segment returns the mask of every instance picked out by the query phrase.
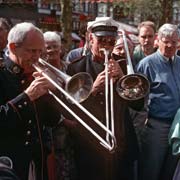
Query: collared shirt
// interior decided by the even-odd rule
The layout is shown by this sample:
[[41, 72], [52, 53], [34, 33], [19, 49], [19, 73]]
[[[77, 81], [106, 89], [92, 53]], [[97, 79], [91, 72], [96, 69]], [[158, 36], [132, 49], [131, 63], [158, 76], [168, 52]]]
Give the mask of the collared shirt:
[[137, 63], [138, 64], [140, 60], [142, 60], [145, 56], [142, 50], [140, 45], [138, 45], [134, 48], [133, 57], [133, 64], [135, 67]]
[[149, 115], [153, 117], [158, 117], [167, 119], [168, 118], [173, 119], [177, 111], [177, 110], [180, 106], [180, 75], [179, 71], [180, 67], [180, 57], [176, 56], [174, 56], [174, 60], [171, 66], [169, 63], [160, 53], [158, 50], [157, 52], [152, 54], [153, 55], [148, 56], [141, 61], [140, 62], [137, 67], [137, 72], [142, 73], [146, 75], [150, 83], [149, 103], [148, 104], [149, 111]]
[[[158, 48], [157, 52], [158, 51], [160, 55], [161, 53], [161, 55], [165, 60], [169, 61], [170, 58], [167, 57], [162, 55], [162, 54]], [[175, 57], [173, 56], [172, 56], [171, 59], [173, 62]]]

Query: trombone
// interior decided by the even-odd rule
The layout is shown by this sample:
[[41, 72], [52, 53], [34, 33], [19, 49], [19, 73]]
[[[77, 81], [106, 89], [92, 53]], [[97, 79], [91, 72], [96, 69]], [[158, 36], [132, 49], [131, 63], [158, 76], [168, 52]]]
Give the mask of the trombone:
[[[105, 69], [105, 96], [106, 112], [106, 127], [109, 129], [111, 129], [111, 131], [114, 137], [115, 137], [114, 122], [114, 108], [113, 101], [114, 103], [113, 88], [113, 79], [111, 76], [110, 81], [110, 89], [108, 86], [109, 77], [108, 76], [108, 64], [109, 66], [108, 60], [109, 62], [108, 58], [110, 53], [110, 51], [104, 48], [101, 48], [103, 49], [99, 49], [104, 52], [105, 58], [105, 63], [104, 61]], [[110, 120], [109, 113], [109, 99], [108, 101], [109, 94], [109, 90], [110, 92], [110, 106], [111, 114], [111, 118]], [[109, 144], [110, 142], [110, 137], [108, 133], [106, 133], [106, 140]], [[109, 122], [111, 122], [111, 127], [109, 123]], [[113, 144], [114, 142], [112, 141], [111, 143]]]
[[117, 85], [117, 89], [116, 89], [119, 95], [119, 96], [128, 101], [135, 101], [144, 99], [144, 97], [146, 97], [149, 91], [150, 87], [150, 85], [148, 79], [142, 74], [135, 73], [133, 67], [129, 51], [126, 36], [124, 30], [120, 30], [119, 28], [119, 33], [120, 31], [123, 39], [123, 40], [126, 53], [127, 63], [127, 75], [126, 75], [119, 79]]
[[[39, 72], [53, 84], [70, 102], [74, 104], [93, 120], [94, 122], [106, 132], [106, 140], [102, 137], [96, 132], [87, 124], [73, 111], [58, 97], [51, 91], [49, 89], [49, 94], [51, 94], [55, 99], [60, 104], [82, 125], [96, 138], [99, 140], [101, 145], [111, 152], [115, 149], [116, 145], [116, 139], [114, 135], [114, 131], [110, 131], [109, 126], [106, 126], [102, 123], [93, 115], [85, 108], [79, 103], [83, 102], [90, 95], [93, 83], [92, 77], [87, 73], [83, 72], [78, 73], [71, 77], [56, 68], [42, 59], [40, 58], [38, 64], [33, 64], [34, 68]], [[64, 81], [65, 83], [65, 89], [62, 88], [58, 83], [58, 79], [59, 78]], [[49, 74], [48, 76], [48, 72], [53, 73], [57, 77], [58, 77], [55, 81]], [[109, 140], [111, 137], [111, 143]]]
[[[109, 89], [109, 85], [108, 80], [109, 82], [108, 71], [108, 58], [110, 51], [102, 47], [101, 51], [103, 51], [105, 56], [105, 90], [106, 112], [106, 123], [105, 125], [86, 109], [80, 103], [87, 99], [91, 93], [93, 82], [92, 78], [87, 72], [82, 72], [78, 73], [71, 77], [40, 58], [38, 64], [33, 64], [34, 68], [50, 81], [68, 100], [79, 108], [83, 112], [95, 122], [106, 134], [105, 139], [99, 134], [94, 130], [86, 123], [71, 109], [58, 97], [51, 91], [49, 89], [49, 94], [51, 94], [55, 99], [60, 104], [84, 127], [97, 139], [99, 140], [101, 145], [111, 152], [113, 152], [117, 146], [114, 127], [114, 115], [113, 100], [114, 102], [113, 95], [113, 78], [110, 78], [110, 89]], [[128, 75], [124, 76], [118, 80], [116, 89], [120, 97], [128, 101], [141, 99], [145, 97], [149, 90], [149, 82], [145, 76], [139, 74], [135, 74], [133, 68], [130, 57], [127, 43], [126, 38], [124, 31], [122, 31], [123, 39], [125, 47], [127, 58], [127, 65]], [[110, 105], [111, 117], [109, 117], [109, 103], [108, 99], [109, 95], [109, 91], [110, 91]], [[63, 85], [59, 85], [59, 80], [65, 82], [65, 89], [61, 87]], [[53, 74], [53, 77], [52, 77], [47, 73]]]

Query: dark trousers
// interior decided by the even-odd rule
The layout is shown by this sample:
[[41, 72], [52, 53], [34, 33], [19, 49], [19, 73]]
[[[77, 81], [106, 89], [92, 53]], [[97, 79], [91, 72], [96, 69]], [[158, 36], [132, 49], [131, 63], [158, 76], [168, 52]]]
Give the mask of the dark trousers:
[[[141, 150], [139, 158], [139, 180], [160, 180], [162, 176], [166, 178], [162, 180], [171, 180], [174, 169], [174, 160], [172, 160], [172, 157], [168, 143], [168, 135], [171, 125], [171, 123], [167, 121], [160, 120], [152, 118], [149, 118], [141, 133]], [[165, 165], [167, 165], [172, 168], [170, 168], [170, 169]], [[166, 176], [162, 175], [166, 173]], [[165, 168], [167, 172], [164, 171]]]

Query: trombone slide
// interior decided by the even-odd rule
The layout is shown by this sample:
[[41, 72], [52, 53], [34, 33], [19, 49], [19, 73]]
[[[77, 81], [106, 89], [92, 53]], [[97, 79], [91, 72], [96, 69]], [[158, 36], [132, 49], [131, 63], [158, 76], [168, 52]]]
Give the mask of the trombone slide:
[[[60, 86], [56, 83], [56, 81], [51, 78], [46, 72], [47, 71], [42, 70], [38, 65], [33, 65], [35, 69], [39, 72], [41, 72], [43, 76], [47, 78], [58, 90], [74, 104], [81, 110], [86, 114], [100, 127], [107, 133], [112, 140], [111, 143], [106, 140], [105, 140], [96, 132], [89, 126], [78, 116], [77, 116], [75, 112], [74, 112], [59, 98], [51, 91], [49, 89], [49, 94], [51, 94], [55, 99], [59, 103], [77, 120], [78, 120], [80, 124], [81, 124], [100, 141], [100, 144], [107, 149], [112, 152], [115, 149], [116, 145], [116, 139], [114, 135], [110, 129], [108, 128], [102, 123], [93, 115], [85, 108], [65, 90]], [[60, 71], [57, 69], [56, 69], [56, 70]], [[42, 61], [41, 59], [40, 62]], [[43, 64], [45, 64], [44, 62]], [[50, 68], [49, 66], [48, 68]], [[55, 68], [54, 66], [53, 68]]]

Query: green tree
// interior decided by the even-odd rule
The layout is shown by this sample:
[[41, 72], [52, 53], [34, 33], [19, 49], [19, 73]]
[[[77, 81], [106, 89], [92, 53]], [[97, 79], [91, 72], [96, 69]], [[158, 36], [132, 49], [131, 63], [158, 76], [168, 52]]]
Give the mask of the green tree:
[[120, 0], [116, 0], [114, 3], [114, 6], [118, 6], [122, 7], [123, 5], [124, 13], [125, 13], [132, 17], [138, 16], [140, 19], [140, 21], [150, 20], [155, 22], [157, 26], [158, 27], [163, 24], [168, 22], [172, 22], [173, 6], [173, 0], [128, 0], [124, 1]]
[[72, 31], [72, 0], [43, 0], [47, 3], [51, 3], [60, 4], [61, 9], [61, 13], [60, 18], [59, 20], [61, 24], [61, 28], [64, 40], [65, 40], [64, 46], [67, 51], [69, 51], [71, 49], [72, 39], [71, 35]]
[[72, 36], [71, 38], [72, 28], [72, 0], [60, 0], [61, 6], [61, 18], [60, 18], [62, 30], [63, 36], [65, 40], [65, 44], [64, 45], [66, 50], [70, 50], [72, 42]]
[[168, 23], [172, 22], [173, 14], [173, 0], [160, 0], [162, 6], [160, 7], [164, 10], [162, 11], [163, 13], [161, 18], [160, 25], [161, 25], [166, 22], [170, 22]]
[[143, 0], [136, 0], [137, 6], [136, 12], [140, 12], [141, 16], [141, 20], [150, 20], [154, 21], [157, 25], [158, 26], [162, 25], [163, 24], [168, 22], [172, 22], [172, 13], [173, 7], [172, 9], [173, 4], [173, 0], [153, 0], [149, 1]]

